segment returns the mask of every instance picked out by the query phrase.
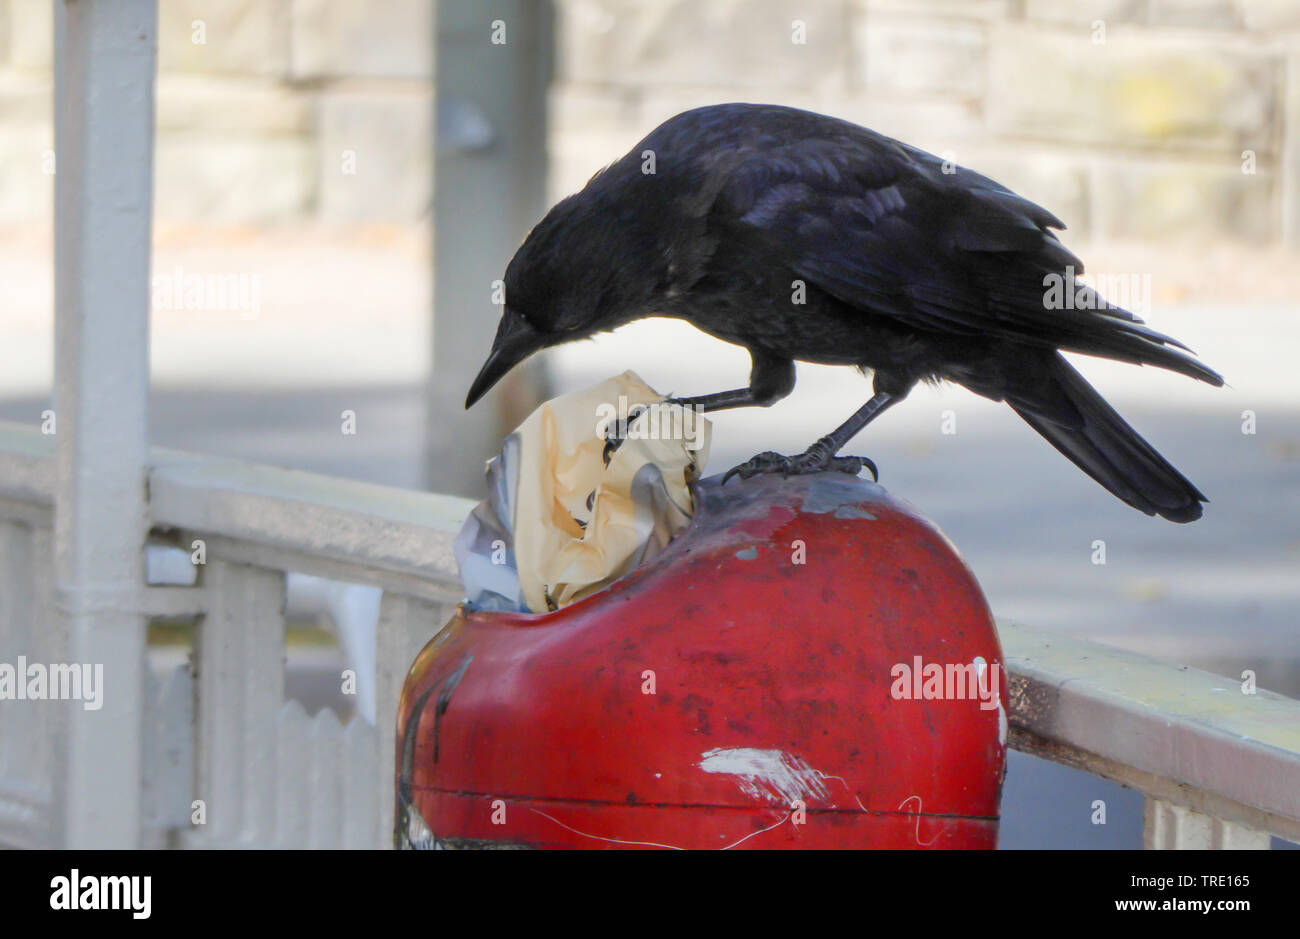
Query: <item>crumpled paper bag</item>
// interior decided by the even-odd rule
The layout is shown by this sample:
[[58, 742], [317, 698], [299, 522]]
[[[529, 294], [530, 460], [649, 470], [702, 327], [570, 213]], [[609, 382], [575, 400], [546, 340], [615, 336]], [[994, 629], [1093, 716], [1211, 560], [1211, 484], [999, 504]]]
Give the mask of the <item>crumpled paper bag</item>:
[[[711, 423], [697, 410], [664, 403], [665, 399], [629, 370], [590, 389], [558, 397], [541, 405], [503, 443], [500, 454], [487, 463], [489, 496], [473, 510], [453, 544], [469, 603], [476, 609], [542, 612], [563, 607], [599, 590], [657, 554], [687, 525], [695, 509], [689, 486], [707, 463]], [[605, 465], [602, 457], [607, 427], [619, 427], [638, 404], [651, 407], [628, 424], [625, 440]]]

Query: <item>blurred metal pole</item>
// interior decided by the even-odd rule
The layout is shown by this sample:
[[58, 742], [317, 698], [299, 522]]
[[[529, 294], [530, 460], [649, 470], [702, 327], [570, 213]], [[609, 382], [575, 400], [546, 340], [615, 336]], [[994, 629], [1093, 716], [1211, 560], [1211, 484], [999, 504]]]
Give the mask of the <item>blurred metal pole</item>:
[[[1292, 249], [1300, 249], [1300, 47], [1295, 47], [1285, 64], [1285, 89], [1286, 115], [1284, 139], [1282, 145], [1279, 187], [1282, 195], [1282, 242]], [[1262, 181], [1256, 185], [1267, 185]]]
[[545, 209], [547, 98], [553, 49], [551, 2], [515, 0], [486, 5], [479, 0], [438, 0], [436, 16], [436, 131], [434, 203], [434, 351], [427, 420], [427, 480], [434, 491], [472, 496], [483, 494], [483, 461], [497, 451], [502, 437], [540, 400], [542, 376], [535, 363], [512, 374], [469, 413], [463, 409], [468, 386], [488, 353], [501, 310], [493, 302], [493, 282], [503, 277], [509, 257]]
[[69, 701], [66, 773], [59, 774], [57, 799], [63, 810], [62, 845], [73, 848], [137, 848], [141, 838], [141, 781], [146, 620], [141, 611], [145, 585], [144, 546], [148, 530], [146, 485], [152, 183], [158, 0], [61, 0], [55, 4], [55, 394], [57, 427], [54, 573], [57, 603], [69, 637], [68, 662], [103, 669], [97, 710], [86, 709], [80, 701]]

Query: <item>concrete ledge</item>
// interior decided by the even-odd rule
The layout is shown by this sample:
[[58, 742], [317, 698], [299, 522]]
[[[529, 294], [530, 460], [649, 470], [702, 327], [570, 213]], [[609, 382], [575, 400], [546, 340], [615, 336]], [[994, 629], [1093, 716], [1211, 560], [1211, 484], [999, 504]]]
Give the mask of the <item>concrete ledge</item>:
[[998, 624], [1009, 673], [1011, 744], [1017, 749], [1121, 782], [1158, 799], [1294, 840], [1300, 835], [1300, 702], [1265, 690], [1243, 695], [1239, 681], [1074, 638], [1011, 623]]

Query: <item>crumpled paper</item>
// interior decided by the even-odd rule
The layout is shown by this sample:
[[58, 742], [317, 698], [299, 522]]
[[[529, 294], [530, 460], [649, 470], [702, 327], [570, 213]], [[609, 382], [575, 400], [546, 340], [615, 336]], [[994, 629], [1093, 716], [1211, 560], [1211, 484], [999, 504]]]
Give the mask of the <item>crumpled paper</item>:
[[[500, 454], [487, 463], [488, 496], [472, 511], [453, 545], [469, 604], [476, 609], [540, 612], [561, 608], [599, 590], [657, 554], [687, 525], [695, 509], [689, 486], [706, 465], [710, 442], [710, 423], [701, 412], [671, 404], [629, 370], [590, 389], [558, 397], [541, 405], [503, 443]], [[604, 465], [605, 431], [626, 426], [625, 440]], [[647, 411], [627, 421], [636, 406], [649, 406]]]

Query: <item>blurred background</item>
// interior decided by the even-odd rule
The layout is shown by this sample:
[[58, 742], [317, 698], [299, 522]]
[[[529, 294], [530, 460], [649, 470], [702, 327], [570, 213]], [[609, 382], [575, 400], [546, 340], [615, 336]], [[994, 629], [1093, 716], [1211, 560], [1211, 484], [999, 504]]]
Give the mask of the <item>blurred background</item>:
[[[691, 106], [735, 100], [785, 103], [848, 118], [995, 178], [1060, 216], [1093, 281], [1131, 284], [1147, 322], [1189, 344], [1230, 383], [1217, 390], [1165, 372], [1075, 359], [1118, 409], [1211, 498], [1204, 520], [1186, 527], [1144, 517], [1107, 495], [1005, 409], [955, 388], [919, 389], [851, 446], [879, 463], [882, 483], [932, 517], [963, 551], [999, 617], [1072, 633], [1234, 677], [1253, 669], [1261, 687], [1300, 697], [1300, 314], [1300, 2], [1281, 0], [514, 0], [493, 5], [447, 0], [162, 0], [159, 50], [152, 355], [154, 443], [395, 485], [481, 496], [483, 459], [541, 396], [584, 387], [630, 367], [663, 393], [700, 394], [743, 385], [749, 357], [680, 323], [652, 320], [540, 358], [467, 418], [462, 399], [496, 328], [490, 286], [533, 221], [665, 119]], [[51, 4], [44, 0], [0, 0], [0, 419], [38, 424], [52, 404], [52, 249]], [[1004, 846], [1141, 846], [1141, 796], [1013, 753], [1003, 830]], [[849, 416], [871, 393], [855, 371], [800, 365], [797, 391], [774, 408], [717, 414], [710, 472], [719, 472], [761, 450], [798, 451]], [[308, 609], [290, 654], [289, 689], [313, 706], [349, 707], [325, 693], [340, 653]], [[1093, 798], [1108, 800], [1109, 824], [1089, 824]], [[339, 432], [343, 411], [356, 412], [356, 435]]]

